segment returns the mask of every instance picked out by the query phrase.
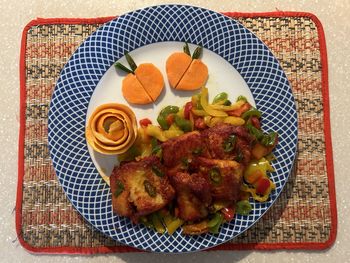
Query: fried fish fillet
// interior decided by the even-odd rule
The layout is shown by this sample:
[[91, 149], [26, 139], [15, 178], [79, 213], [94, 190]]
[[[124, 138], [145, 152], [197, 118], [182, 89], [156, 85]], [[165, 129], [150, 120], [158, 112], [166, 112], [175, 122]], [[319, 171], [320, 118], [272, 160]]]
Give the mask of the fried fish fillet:
[[[218, 123], [218, 124], [201, 132], [201, 138], [203, 143], [206, 147], [207, 156], [212, 159], [231, 160], [237, 160], [242, 163], [246, 164], [250, 161], [251, 157], [251, 150], [253, 138], [249, 133], [245, 127], [241, 126], [235, 126], [228, 124], [222, 123]], [[231, 136], [235, 136], [235, 145], [231, 150], [225, 149], [225, 144], [230, 137]]]
[[174, 198], [175, 192], [173, 188], [170, 184], [164, 167], [156, 156], [151, 156], [136, 162], [136, 161], [126, 163], [114, 169], [110, 178], [111, 186], [113, 211], [114, 210], [118, 215], [130, 217], [133, 221], [137, 222], [138, 217], [142, 215], [147, 215], [164, 207]]
[[177, 195], [176, 199], [179, 210], [179, 217], [186, 221], [196, 221], [200, 219], [205, 218], [208, 214], [207, 208], [211, 202], [210, 184], [207, 178], [201, 174], [195, 173], [191, 174], [183, 172], [178, 172], [170, 177], [171, 184], [174, 186]]
[[242, 181], [243, 170], [243, 166], [239, 163], [235, 161], [229, 160], [224, 160], [210, 159], [201, 157], [197, 157], [191, 165], [195, 167], [194, 169], [198, 170], [201, 174], [205, 176], [210, 183], [210, 192], [211, 196], [214, 201], [229, 202], [235, 202], [238, 198]]
[[201, 134], [197, 131], [193, 131], [167, 141], [162, 144], [162, 148], [164, 165], [170, 168], [175, 166], [181, 164], [183, 160], [187, 160], [192, 158], [194, 156], [200, 154], [205, 155], [205, 146], [202, 141]]
[[[118, 215], [130, 217], [135, 223], [140, 216], [152, 213], [164, 207], [175, 198], [179, 209], [179, 216], [182, 220], [195, 222], [207, 217], [208, 211], [215, 202], [234, 203], [238, 198], [242, 181], [242, 176], [244, 165], [249, 162], [250, 158], [251, 147], [253, 140], [246, 128], [222, 123], [200, 132], [196, 131], [190, 132], [176, 138], [168, 140], [162, 144], [163, 165], [157, 156], [146, 157], [139, 161], [135, 161], [123, 164], [119, 167], [115, 168], [110, 178], [111, 184], [113, 209]], [[229, 150], [224, 146], [228, 139], [234, 137], [234, 142]]]

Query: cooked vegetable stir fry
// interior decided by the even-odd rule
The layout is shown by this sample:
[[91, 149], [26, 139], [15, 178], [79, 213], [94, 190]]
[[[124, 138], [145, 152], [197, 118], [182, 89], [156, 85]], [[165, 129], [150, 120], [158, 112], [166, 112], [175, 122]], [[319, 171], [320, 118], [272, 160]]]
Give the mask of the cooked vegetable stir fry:
[[[181, 226], [183, 234], [195, 235], [209, 232], [215, 234], [219, 233], [220, 227], [223, 223], [234, 220], [236, 214], [247, 216], [252, 211], [251, 201], [266, 202], [274, 189], [275, 185], [269, 177], [269, 173], [274, 171], [271, 162], [274, 158], [271, 152], [277, 144], [278, 136], [276, 132], [264, 133], [261, 128], [260, 121], [262, 115], [260, 111], [252, 106], [244, 96], [240, 96], [234, 101], [229, 99], [228, 94], [224, 92], [217, 94], [210, 104], [208, 98], [208, 88], [202, 88], [200, 93], [196, 94], [182, 107], [170, 105], [162, 109], [157, 118], [157, 123], [153, 123], [148, 119], [139, 120], [140, 125], [137, 138], [133, 146], [124, 154], [118, 157], [122, 162], [120, 167], [115, 168], [111, 177], [111, 186], [114, 193], [113, 198], [114, 207], [119, 206], [115, 210], [118, 214], [130, 217], [136, 223], [138, 222], [162, 234], [166, 232], [171, 235]], [[185, 45], [184, 52], [189, 52]]]

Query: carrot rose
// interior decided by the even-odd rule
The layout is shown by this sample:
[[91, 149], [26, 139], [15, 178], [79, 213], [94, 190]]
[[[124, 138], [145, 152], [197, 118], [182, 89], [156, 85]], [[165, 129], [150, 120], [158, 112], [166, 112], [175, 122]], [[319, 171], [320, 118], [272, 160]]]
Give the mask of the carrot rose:
[[130, 108], [124, 105], [115, 103], [111, 103], [98, 106], [90, 117], [86, 131], [86, 138], [89, 144], [98, 152], [111, 155], [124, 153], [129, 149], [136, 139], [137, 133], [137, 124], [135, 115]]

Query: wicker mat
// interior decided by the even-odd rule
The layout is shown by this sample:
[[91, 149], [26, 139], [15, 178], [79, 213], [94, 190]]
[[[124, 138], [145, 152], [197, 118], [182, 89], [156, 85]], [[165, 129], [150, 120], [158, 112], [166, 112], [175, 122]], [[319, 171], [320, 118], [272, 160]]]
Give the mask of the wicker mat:
[[[337, 224], [329, 117], [327, 60], [324, 36], [322, 26], [316, 17], [310, 14], [298, 13], [274, 12], [259, 14], [225, 13], [237, 19], [264, 41], [280, 61], [292, 86], [297, 105], [299, 126], [298, 156], [294, 171], [281, 195], [268, 212], [251, 228], [235, 239], [214, 249], [324, 249], [332, 245], [335, 239]], [[50, 98], [61, 69], [78, 46], [103, 23], [112, 18], [99, 18], [95, 19], [37, 19], [28, 24], [23, 33], [21, 63], [21, 120], [19, 154], [19, 172], [16, 220], [17, 233], [21, 244], [31, 252], [44, 253], [95, 253], [136, 251], [136, 249], [121, 245], [97, 231], [86, 222], [72, 206], [66, 197], [56, 178], [49, 156], [47, 136], [47, 121]]]

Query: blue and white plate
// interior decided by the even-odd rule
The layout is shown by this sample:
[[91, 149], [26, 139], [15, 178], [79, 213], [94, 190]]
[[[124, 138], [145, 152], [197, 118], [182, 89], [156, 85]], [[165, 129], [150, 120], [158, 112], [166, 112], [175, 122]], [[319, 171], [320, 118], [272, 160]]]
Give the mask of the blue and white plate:
[[[285, 74], [273, 54], [258, 38], [238, 22], [223, 15], [212, 11], [196, 7], [176, 5], [165, 5], [151, 7], [128, 13], [103, 25], [82, 44], [73, 55], [63, 69], [54, 91], [50, 107], [48, 130], [50, 153], [57, 176], [68, 198], [85, 219], [101, 232], [122, 243], [141, 249], [157, 252], [185, 252], [201, 250], [212, 247], [230, 240], [249, 228], [270, 208], [281, 192], [291, 171], [296, 151], [297, 135], [297, 117], [295, 103], [291, 89]], [[161, 235], [140, 225], [133, 225], [129, 219], [117, 216], [112, 210], [110, 187], [105, 183], [100, 174], [109, 173], [115, 163], [116, 157], [105, 158], [93, 152], [88, 146], [85, 137], [86, 120], [96, 106], [109, 102], [127, 103], [121, 95], [121, 76], [114, 70], [113, 65], [118, 60], [125, 62], [123, 55], [129, 51], [137, 63], [152, 62], [158, 66], [167, 80], [164, 67], [167, 56], [176, 51], [180, 51], [184, 42], [192, 43], [191, 48], [201, 44], [204, 48], [203, 60], [208, 66], [210, 76], [207, 85], [211, 96], [226, 90], [232, 99], [241, 94], [247, 96], [249, 101], [263, 112], [262, 128], [266, 131], [277, 131], [279, 135], [279, 143], [274, 153], [278, 158], [273, 164], [276, 171], [270, 175], [277, 187], [268, 202], [261, 203], [251, 201], [253, 209], [249, 216], [237, 216], [232, 222], [224, 224], [217, 235], [209, 234], [194, 236], [182, 235], [180, 229], [171, 236], [167, 234]], [[167, 85], [160, 99], [153, 106], [137, 107], [130, 105], [138, 118], [149, 117], [154, 120], [160, 109], [165, 105], [173, 104], [180, 105], [193, 94], [172, 91]]]

